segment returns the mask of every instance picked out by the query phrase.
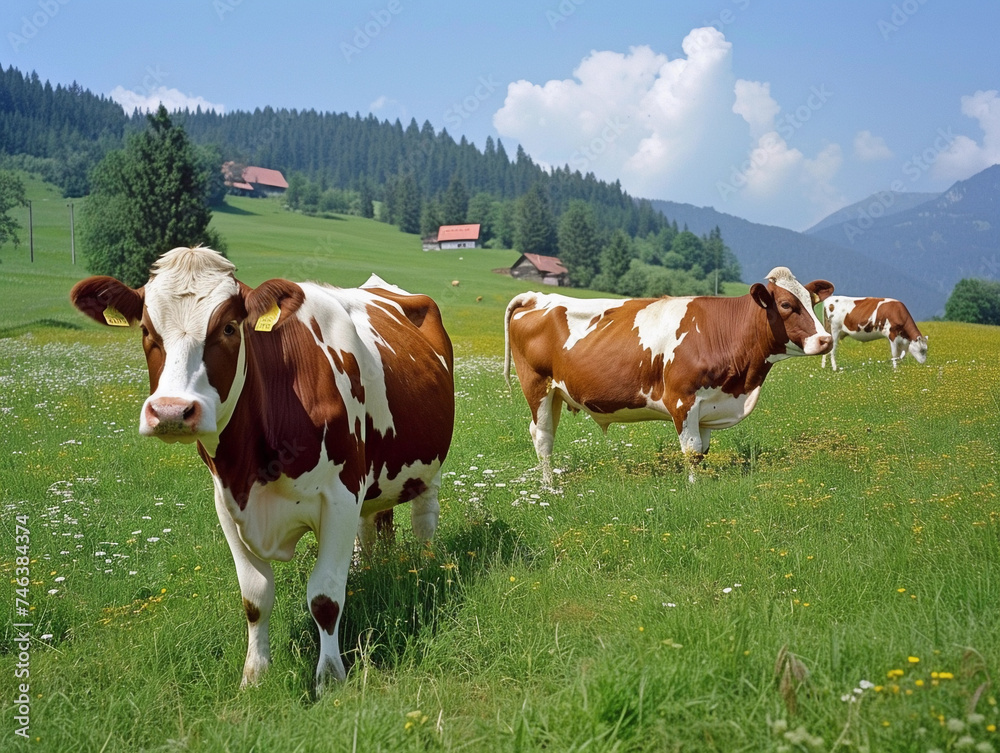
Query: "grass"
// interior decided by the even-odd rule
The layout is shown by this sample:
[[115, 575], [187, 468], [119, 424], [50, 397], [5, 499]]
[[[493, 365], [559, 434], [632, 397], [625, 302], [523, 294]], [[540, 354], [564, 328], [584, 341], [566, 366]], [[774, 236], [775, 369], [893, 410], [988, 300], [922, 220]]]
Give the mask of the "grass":
[[[355, 218], [324, 220], [287, 214], [268, 202], [238, 200], [217, 219], [245, 282], [281, 275], [355, 285], [371, 273], [437, 297], [457, 346], [457, 426], [443, 484], [441, 524], [432, 549], [421, 549], [402, 530], [399, 543], [350, 576], [341, 643], [351, 667], [348, 681], [317, 700], [311, 690], [318, 642], [304, 593], [316, 546], [308, 535], [291, 563], [276, 563], [277, 601], [270, 634], [274, 664], [260, 687], [238, 691], [246, 633], [234, 568], [213, 511], [210, 477], [191, 449], [139, 439], [135, 419], [148, 385], [136, 333], [98, 328], [70, 310], [64, 294], [85, 271], [62, 258], [55, 210], [45, 244], [36, 236], [36, 267], [4, 250], [0, 294], [5, 331], [0, 343], [0, 522], [1, 594], [14, 609], [15, 516], [28, 515], [31, 561], [30, 745], [14, 735], [13, 712], [3, 717], [3, 749], [71, 750], [908, 751], [996, 749], [1000, 539], [1000, 506], [997, 502], [1000, 329], [926, 322], [932, 350], [924, 367], [907, 359], [893, 372], [886, 343], [843, 342], [841, 372], [822, 371], [816, 358], [785, 361], [772, 370], [754, 415], [733, 429], [717, 433], [697, 484], [688, 484], [670, 424], [618, 425], [603, 436], [592, 420], [566, 415], [555, 443], [560, 493], [540, 491], [524, 399], [502, 385], [502, 308], [521, 284], [491, 272], [514, 261], [512, 252], [420, 253], [413, 237]], [[15, 699], [16, 634], [10, 618], [0, 632], [5, 698]]]

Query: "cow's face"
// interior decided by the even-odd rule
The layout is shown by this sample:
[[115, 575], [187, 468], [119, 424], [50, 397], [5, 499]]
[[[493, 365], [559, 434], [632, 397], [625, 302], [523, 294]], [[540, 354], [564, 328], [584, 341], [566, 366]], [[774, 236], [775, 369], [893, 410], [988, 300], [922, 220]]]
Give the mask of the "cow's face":
[[787, 268], [781, 267], [773, 269], [768, 276], [768, 285], [755, 284], [751, 289], [751, 296], [767, 313], [769, 324], [780, 341], [784, 337], [785, 355], [824, 355], [832, 349], [833, 341], [831, 335], [827, 333], [814, 313], [813, 306], [831, 295], [834, 289], [832, 284], [824, 280], [817, 280], [804, 285], [798, 282]]
[[70, 295], [75, 305], [100, 323], [105, 321], [108, 306], [121, 313], [123, 320], [140, 323], [149, 375], [150, 393], [141, 410], [139, 433], [169, 441], [192, 442], [199, 439], [213, 451], [219, 435], [231, 416], [244, 383], [246, 353], [242, 323], [246, 317], [245, 290], [233, 277], [234, 266], [219, 254], [208, 250], [179, 248], [167, 253], [158, 261], [148, 284], [135, 290], [110, 277], [89, 278], [77, 284]]
[[908, 352], [916, 359], [918, 363], [923, 364], [926, 362], [928, 345], [926, 336], [922, 336], [910, 342], [908, 346]]

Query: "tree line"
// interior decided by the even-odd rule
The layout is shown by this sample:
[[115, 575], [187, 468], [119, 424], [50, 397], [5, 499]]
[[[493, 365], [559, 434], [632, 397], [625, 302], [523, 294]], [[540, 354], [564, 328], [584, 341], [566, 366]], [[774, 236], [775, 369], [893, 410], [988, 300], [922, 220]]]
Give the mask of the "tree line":
[[[67, 196], [107, 192], [110, 172], [123, 171], [123, 159], [152, 159], [150, 151], [137, 158], [136, 145], [153, 134], [184, 133], [184, 157], [194, 159], [200, 200], [207, 208], [223, 200], [221, 165], [226, 160], [281, 169], [289, 178], [288, 207], [312, 213], [353, 213], [395, 224], [405, 232], [430, 234], [441, 224], [479, 223], [485, 245], [562, 257], [574, 285], [632, 294], [709, 292], [710, 283], [739, 278], [739, 266], [717, 231], [700, 238], [678, 228], [647, 201], [634, 199], [619, 186], [565, 167], [546, 170], [535, 164], [520, 146], [511, 159], [501, 141], [488, 138], [482, 151], [462, 137], [456, 142], [446, 130], [436, 131], [429, 122], [392, 123], [367, 116], [267, 108], [223, 114], [200, 111], [148, 117], [138, 111], [127, 116], [116, 103], [74, 85], [53, 87], [36, 76], [0, 67], [0, 167], [30, 170], [59, 185]], [[144, 163], [151, 175], [163, 166]], [[152, 180], [143, 187], [156, 194]]]

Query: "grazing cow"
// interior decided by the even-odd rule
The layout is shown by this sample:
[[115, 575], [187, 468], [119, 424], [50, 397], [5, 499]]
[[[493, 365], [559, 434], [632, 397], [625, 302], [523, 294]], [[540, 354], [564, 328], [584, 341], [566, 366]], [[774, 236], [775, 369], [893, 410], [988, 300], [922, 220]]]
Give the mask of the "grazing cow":
[[[905, 356], [907, 351], [921, 364], [925, 363], [927, 355], [927, 338], [921, 334], [908, 310], [902, 302], [889, 298], [854, 298], [843, 296], [832, 296], [824, 302], [824, 325], [833, 337], [833, 345], [829, 354], [832, 368], [836, 372], [836, 349], [840, 340], [847, 337], [860, 341], [869, 341], [884, 337], [889, 340], [891, 348], [891, 361], [894, 368]], [[826, 354], [821, 361], [821, 368], [826, 366]]]
[[308, 583], [308, 603], [321, 637], [316, 691], [328, 680], [347, 677], [337, 638], [356, 533], [364, 549], [371, 545], [377, 525], [398, 503], [409, 502], [415, 536], [429, 541], [438, 523], [440, 469], [450, 444], [454, 421], [453, 352], [436, 304], [426, 296], [412, 295], [373, 276], [363, 287], [353, 290], [273, 278], [253, 289], [234, 278], [234, 264], [208, 248], [176, 248], [159, 258], [145, 287], [134, 289], [111, 277], [92, 277], [79, 282], [70, 293], [73, 305], [99, 322], [123, 325], [140, 321], [151, 391], [141, 410], [139, 432], [169, 442], [195, 443], [213, 478], [216, 510], [235, 562], [248, 625], [248, 650], [241, 684], [254, 683], [269, 664], [268, 623], [275, 597], [271, 560], [291, 560], [298, 540], [309, 529], [317, 537], [318, 557]]
[[708, 450], [711, 430], [731, 427], [751, 413], [758, 399], [762, 384], [774, 362], [794, 355], [818, 355], [829, 351], [832, 341], [813, 312], [813, 305], [833, 293], [833, 285], [821, 279], [802, 286], [786, 267], [772, 269], [766, 286], [757, 282], [743, 297], [684, 297], [652, 299], [575, 299], [556, 294], [529, 292], [515, 297], [506, 308], [504, 377], [509, 381], [511, 355], [532, 416], [530, 431], [542, 470], [543, 485], [552, 485], [550, 459], [561, 406], [564, 401], [571, 411], [585, 410], [606, 432], [609, 423], [672, 419], [689, 466], [689, 478], [694, 481], [694, 468]]

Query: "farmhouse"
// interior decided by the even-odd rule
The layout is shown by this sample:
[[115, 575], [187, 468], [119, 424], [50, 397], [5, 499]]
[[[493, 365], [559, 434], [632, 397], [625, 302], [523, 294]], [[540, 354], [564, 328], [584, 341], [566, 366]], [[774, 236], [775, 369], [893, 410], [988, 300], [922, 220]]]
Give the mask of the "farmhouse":
[[225, 184], [233, 194], [244, 196], [257, 197], [280, 195], [287, 190], [288, 184], [281, 172], [277, 170], [254, 166], [241, 166], [231, 161], [224, 164], [222, 168], [225, 178]]
[[422, 242], [423, 251], [436, 250], [470, 248], [479, 248], [480, 224], [464, 224], [462, 225], [443, 225], [439, 227], [437, 234], [425, 237]]
[[557, 257], [526, 253], [519, 258], [510, 269], [511, 276], [517, 279], [536, 281], [546, 285], [559, 286], [564, 286], [568, 284], [568, 271]]

